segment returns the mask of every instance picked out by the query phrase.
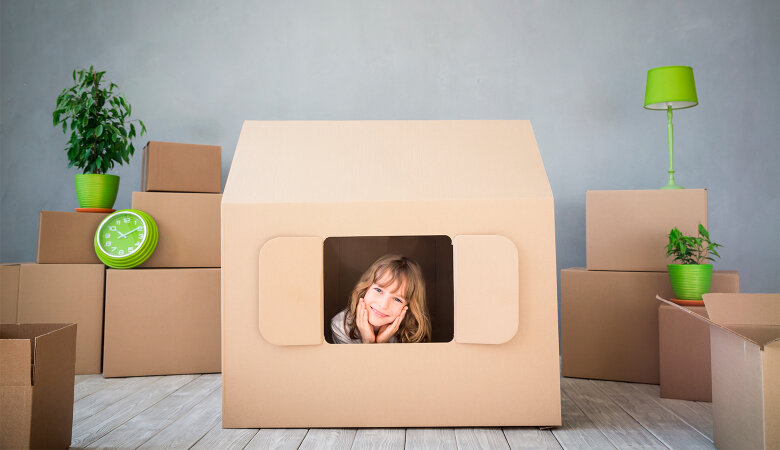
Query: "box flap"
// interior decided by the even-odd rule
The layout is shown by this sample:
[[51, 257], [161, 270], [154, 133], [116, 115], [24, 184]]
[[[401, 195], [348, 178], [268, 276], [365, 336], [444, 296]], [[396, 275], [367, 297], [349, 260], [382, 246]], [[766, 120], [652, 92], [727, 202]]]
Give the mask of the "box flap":
[[518, 329], [519, 311], [518, 253], [515, 244], [506, 237], [497, 235], [457, 235], [454, 240], [454, 306], [455, 324], [454, 329], [455, 341], [459, 343], [484, 344], [502, 344], [513, 338]]
[[[524, 120], [496, 120], [492, 121], [463, 120], [459, 121], [245, 121], [240, 134], [224, 193], [223, 203], [377, 202], [526, 198], [531, 197], [552, 198], [552, 194], [530, 121]], [[377, 164], [382, 165], [382, 173], [392, 174], [392, 182], [377, 182], [376, 171], [369, 169]], [[518, 176], [517, 168], [522, 168], [522, 176]]]
[[0, 363], [0, 386], [27, 386], [31, 385], [32, 346], [30, 339], [10, 339], [2, 338], [0, 341], [0, 355], [2, 355], [2, 363]]
[[724, 325], [769, 325], [780, 326], [780, 294], [754, 294], [726, 293], [711, 293], [702, 295], [709, 317], [713, 322]]
[[323, 304], [323, 240], [319, 237], [279, 237], [267, 241], [259, 251], [259, 330], [264, 339], [276, 345], [320, 345], [324, 339]]
[[756, 294], [704, 294], [705, 298], [705, 306], [707, 306], [707, 312], [710, 318], [701, 316], [686, 308], [678, 305], [657, 295], [656, 298], [660, 301], [670, 305], [689, 314], [697, 319], [724, 330], [730, 333], [757, 345], [763, 350], [764, 345], [780, 339], [780, 327], [775, 327], [771, 325], [741, 325], [723, 324], [717, 323], [712, 320], [712, 314], [706, 302], [706, 296], [711, 295], [721, 295], [725, 296], [738, 295], [758, 295]]

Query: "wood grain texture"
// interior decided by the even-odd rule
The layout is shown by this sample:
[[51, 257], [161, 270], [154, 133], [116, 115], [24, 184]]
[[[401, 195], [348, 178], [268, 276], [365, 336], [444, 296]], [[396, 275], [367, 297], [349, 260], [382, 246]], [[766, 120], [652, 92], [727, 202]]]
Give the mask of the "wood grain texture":
[[356, 429], [310, 429], [301, 443], [299, 448], [303, 450], [327, 449], [331, 450], [346, 449], [350, 449], [356, 433]]
[[95, 442], [89, 445], [89, 448], [136, 448], [143, 444], [149, 439], [172, 423], [200, 402], [216, 389], [221, 389], [221, 376], [217, 374], [202, 375], [166, 397], [162, 400], [118, 427]]
[[221, 449], [228, 450], [248, 448], [247, 445], [258, 433], [258, 429], [223, 429], [220, 421], [191, 448], [197, 450], [206, 450]]
[[153, 382], [143, 385], [134, 393], [111, 404], [102, 410], [73, 425], [72, 447], [84, 447], [99, 439], [120, 425], [134, 417], [181, 387], [197, 378], [197, 375], [176, 375], [178, 376], [152, 377]]
[[145, 449], [188, 449], [201, 439], [205, 434], [221, 421], [222, 389], [215, 389], [204, 400], [192, 407], [175, 421], [138, 448]]
[[635, 447], [662, 449], [668, 448], [663, 444], [618, 405], [602, 393], [591, 380], [568, 378], [563, 378], [562, 383], [567, 393], [576, 404], [617, 448]]
[[665, 408], [672, 412], [695, 429], [706, 438], [710, 441], [713, 441], [713, 416], [711, 403], [697, 402], [673, 399], [660, 398], [660, 389], [658, 385], [632, 384], [633, 388], [653, 398]]
[[254, 449], [261, 450], [266, 449], [293, 450], [298, 448], [306, 435], [309, 429], [260, 429], [245, 449]]
[[556, 439], [563, 448], [567, 450], [594, 449], [592, 448], [605, 449], [613, 449], [615, 448], [599, 429], [593, 423], [577, 405], [573, 402], [564, 389], [561, 394], [562, 404], [562, 426], [551, 430]]
[[74, 402], [74, 409], [73, 422], [77, 423], [98, 412], [118, 401], [133, 394], [144, 387], [160, 380], [160, 377], [135, 377], [133, 378], [120, 378], [104, 380], [105, 386], [101, 389]]
[[498, 428], [455, 428], [455, 435], [458, 449], [462, 450], [483, 449], [508, 449], [510, 448], [502, 429]]
[[454, 428], [408, 428], [406, 431], [406, 437], [405, 450], [452, 450], [457, 449], [457, 445]]
[[657, 399], [634, 388], [628, 383], [620, 383], [612, 381], [597, 381], [592, 382], [603, 392], [659, 440], [669, 448], [702, 449], [714, 449], [714, 444], [672, 412], [662, 406]]
[[76, 375], [74, 383], [74, 403], [83, 398], [109, 386], [108, 380], [104, 379], [101, 375], [97, 374], [95, 375]]
[[550, 429], [542, 430], [537, 428], [521, 427], [504, 427], [503, 431], [507, 441], [511, 449], [561, 449], [562, 447], [558, 442]]
[[367, 429], [358, 429], [352, 445], [352, 450], [369, 450], [373, 449], [382, 450], [403, 450], [405, 447], [405, 439], [406, 431], [402, 428], [390, 428], [384, 429], [371, 428]]

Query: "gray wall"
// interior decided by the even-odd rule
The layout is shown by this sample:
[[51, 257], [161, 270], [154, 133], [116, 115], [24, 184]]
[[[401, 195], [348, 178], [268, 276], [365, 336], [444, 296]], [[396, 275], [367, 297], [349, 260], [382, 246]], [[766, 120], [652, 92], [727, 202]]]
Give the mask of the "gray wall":
[[[56, 94], [69, 84], [71, 69], [95, 64], [119, 85], [150, 132], [135, 143], [140, 148], [146, 139], [222, 145], [224, 183], [243, 119], [531, 119], [556, 201], [558, 268], [585, 264], [585, 191], [589, 189], [653, 189], [665, 184], [667, 167], [665, 113], [642, 109], [647, 68], [680, 63], [694, 67], [700, 105], [675, 114], [677, 180], [682, 186], [709, 188], [710, 229], [714, 239], [725, 245], [717, 268], [740, 270], [744, 292], [780, 291], [780, 135], [780, 4], [777, 0], [549, 1], [222, 1], [63, 1], [3, 0], [1, 27], [1, 228], [0, 261], [35, 260], [39, 210], [70, 210], [77, 206], [72, 177], [63, 149], [66, 137], [50, 124]], [[122, 177], [116, 208], [129, 208], [131, 192], [140, 188], [140, 151], [130, 164], [114, 171]]]

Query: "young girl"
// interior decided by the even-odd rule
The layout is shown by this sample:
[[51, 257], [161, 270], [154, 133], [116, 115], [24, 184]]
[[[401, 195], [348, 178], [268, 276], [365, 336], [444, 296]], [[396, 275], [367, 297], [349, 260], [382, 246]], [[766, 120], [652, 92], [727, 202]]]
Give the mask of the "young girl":
[[349, 343], [430, 342], [431, 328], [425, 300], [425, 286], [420, 266], [413, 259], [396, 255], [385, 255], [373, 263], [362, 276], [352, 291], [347, 308], [332, 318], [331, 325], [334, 343]]

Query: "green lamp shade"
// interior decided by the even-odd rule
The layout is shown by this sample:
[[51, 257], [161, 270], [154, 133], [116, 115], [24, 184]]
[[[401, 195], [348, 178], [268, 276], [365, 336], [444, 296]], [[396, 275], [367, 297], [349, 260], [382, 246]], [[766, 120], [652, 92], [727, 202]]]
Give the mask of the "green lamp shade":
[[667, 110], [670, 105], [672, 109], [681, 109], [696, 106], [698, 102], [693, 73], [693, 68], [686, 66], [665, 66], [648, 70], [644, 105], [645, 109], [658, 110]]

